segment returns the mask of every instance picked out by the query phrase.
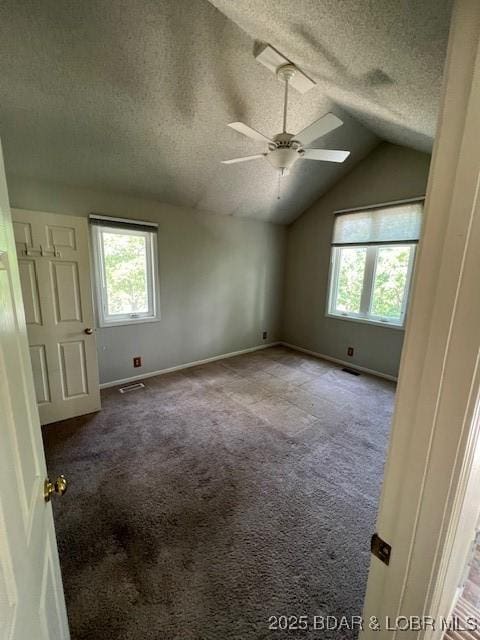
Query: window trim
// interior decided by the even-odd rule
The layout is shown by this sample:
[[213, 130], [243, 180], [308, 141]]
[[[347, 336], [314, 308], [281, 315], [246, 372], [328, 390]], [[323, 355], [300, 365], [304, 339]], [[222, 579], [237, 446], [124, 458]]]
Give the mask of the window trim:
[[[158, 263], [158, 251], [157, 228], [153, 226], [151, 230], [146, 226], [144, 230], [134, 227], [142, 223], [132, 222], [132, 227], [128, 229], [128, 224], [120, 226], [110, 225], [107, 217], [104, 224], [91, 224], [92, 248], [95, 279], [95, 304], [98, 327], [107, 327], [124, 326], [134, 324], [158, 322], [160, 318]], [[147, 256], [147, 271], [148, 311], [137, 314], [119, 314], [111, 315], [107, 314], [108, 295], [106, 284], [106, 280], [102, 232], [139, 235], [146, 238]]]
[[[325, 316], [330, 318], [356, 322], [388, 328], [404, 330], [409, 301], [410, 292], [417, 247], [417, 242], [396, 242], [390, 242], [370, 243], [335, 246], [331, 246], [330, 263], [328, 282], [327, 306]], [[374, 315], [369, 315], [373, 299], [373, 288], [376, 274], [378, 250], [383, 247], [390, 247], [399, 245], [411, 247], [402, 307], [400, 322]], [[360, 306], [361, 312], [357, 314], [353, 312], [345, 313], [332, 310], [335, 294], [338, 286], [339, 264], [339, 258], [341, 254], [341, 249], [349, 246], [366, 249], [365, 267]]]

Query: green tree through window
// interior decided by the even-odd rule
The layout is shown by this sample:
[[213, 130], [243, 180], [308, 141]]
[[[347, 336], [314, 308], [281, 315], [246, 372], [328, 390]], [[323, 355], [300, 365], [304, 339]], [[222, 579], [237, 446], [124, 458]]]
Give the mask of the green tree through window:
[[336, 307], [339, 311], [358, 313], [360, 308], [364, 277], [366, 254], [366, 248], [345, 248], [341, 251], [340, 264], [338, 276], [338, 283]]
[[410, 254], [410, 247], [401, 246], [399, 247], [391, 247], [379, 248], [378, 253], [373, 290], [373, 294], [371, 308], [371, 313], [377, 316], [393, 318], [399, 318], [401, 315], [409, 264]]
[[391, 322], [395, 324], [402, 324], [405, 310], [405, 302], [411, 271], [410, 265], [415, 251], [415, 244], [380, 245], [360, 245], [340, 247], [334, 247], [333, 269], [331, 278], [330, 313], [345, 316], [349, 315], [369, 320]]
[[145, 236], [103, 232], [103, 241], [104, 258], [108, 305], [108, 315], [131, 313], [140, 313], [148, 310], [147, 272], [146, 241]]

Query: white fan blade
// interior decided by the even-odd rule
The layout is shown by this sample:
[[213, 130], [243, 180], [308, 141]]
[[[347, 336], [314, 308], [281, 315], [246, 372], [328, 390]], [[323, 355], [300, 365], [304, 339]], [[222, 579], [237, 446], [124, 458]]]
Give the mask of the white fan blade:
[[306, 145], [332, 131], [342, 125], [344, 123], [339, 118], [332, 113], [329, 113], [324, 116], [310, 125], [294, 136], [294, 139], [300, 142], [304, 145]]
[[227, 125], [232, 128], [238, 132], [252, 139], [258, 140], [264, 142], [272, 142], [272, 140], [266, 136], [256, 130], [241, 122], [234, 122]]
[[258, 155], [253, 155], [249, 156], [236, 158], [228, 160], [226, 160], [220, 161], [224, 164], [230, 164], [244, 162], [256, 159], [262, 158], [267, 154], [256, 154]]
[[340, 163], [345, 161], [346, 158], [350, 155], [349, 151], [338, 150], [316, 149], [305, 149], [304, 153], [301, 157], [305, 159], [312, 160], [317, 160]]

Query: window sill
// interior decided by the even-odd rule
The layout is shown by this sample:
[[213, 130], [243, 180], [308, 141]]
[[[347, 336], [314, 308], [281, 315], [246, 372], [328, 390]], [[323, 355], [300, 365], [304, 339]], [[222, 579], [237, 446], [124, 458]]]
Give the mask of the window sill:
[[353, 322], [375, 326], [377, 326], [389, 329], [405, 331], [405, 328], [404, 324], [397, 324], [385, 322], [363, 318], [351, 316], [340, 315], [331, 313], [326, 313], [325, 317], [337, 320], [341, 320], [349, 322]]
[[99, 321], [98, 328], [109, 328], [121, 326], [125, 326], [137, 324], [152, 323], [160, 322], [160, 317], [152, 317], [133, 319], [122, 319], [117, 321], [107, 322], [103, 321]]

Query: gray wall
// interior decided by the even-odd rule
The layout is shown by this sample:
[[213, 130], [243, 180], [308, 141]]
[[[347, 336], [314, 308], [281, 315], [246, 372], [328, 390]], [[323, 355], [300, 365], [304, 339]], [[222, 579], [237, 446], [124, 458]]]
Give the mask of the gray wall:
[[[402, 330], [325, 317], [331, 242], [335, 210], [391, 201], [425, 194], [428, 175], [430, 156], [404, 147], [383, 143], [288, 228], [282, 337], [287, 342], [320, 353], [391, 375], [397, 376], [404, 334]], [[347, 346], [353, 346], [355, 351], [354, 358], [347, 357]]]
[[[392, 375], [397, 375], [404, 331], [325, 317], [330, 249], [334, 210], [417, 196], [425, 193], [430, 156], [402, 147], [383, 143], [288, 228], [247, 219], [212, 214], [122, 195], [35, 182], [10, 176], [8, 180], [10, 200], [14, 207], [85, 216], [94, 212], [159, 222], [160, 322], [98, 329], [97, 338], [101, 382], [108, 382], [263, 344], [262, 331], [268, 331], [268, 342], [282, 339], [292, 344]], [[134, 370], [131, 359], [138, 354], [143, 357], [143, 368]], [[355, 356], [351, 359], [345, 354], [348, 346], [354, 346]]]
[[[279, 339], [281, 301], [285, 255], [286, 227], [245, 219], [200, 212], [147, 200], [17, 179], [11, 176], [8, 181], [11, 206], [15, 207], [86, 216], [90, 211], [158, 222], [160, 299], [161, 321], [153, 323], [98, 329], [97, 338], [101, 382], [112, 381], [258, 345]], [[143, 368], [134, 370], [131, 359], [138, 354], [143, 357]], [[262, 341], [263, 330], [268, 331], [268, 340]]]

